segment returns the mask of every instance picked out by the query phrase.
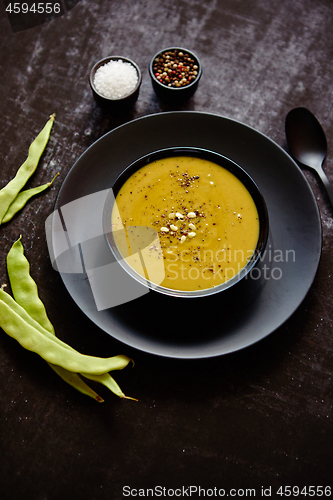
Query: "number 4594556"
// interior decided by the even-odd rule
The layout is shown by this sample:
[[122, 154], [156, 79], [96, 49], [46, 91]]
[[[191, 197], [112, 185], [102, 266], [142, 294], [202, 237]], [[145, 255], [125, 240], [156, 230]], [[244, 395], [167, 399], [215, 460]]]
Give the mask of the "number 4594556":
[[60, 3], [54, 3], [48, 2], [44, 3], [40, 2], [33, 3], [29, 5], [27, 2], [14, 2], [9, 4], [6, 8], [6, 12], [13, 14], [19, 14], [24, 13], [22, 14], [30, 13], [41, 14], [45, 13], [49, 14], [53, 13], [57, 14], [61, 12], [61, 7]]
[[277, 490], [276, 494], [282, 497], [307, 497], [305, 496], [314, 497], [327, 497], [331, 496], [331, 487], [329, 486], [323, 487], [325, 486], [307, 486], [303, 487], [293, 486], [282, 486]]

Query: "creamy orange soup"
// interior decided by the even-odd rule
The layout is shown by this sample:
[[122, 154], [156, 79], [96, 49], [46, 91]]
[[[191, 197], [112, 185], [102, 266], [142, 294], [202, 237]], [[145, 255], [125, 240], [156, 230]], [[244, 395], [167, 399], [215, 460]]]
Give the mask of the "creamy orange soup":
[[193, 157], [180, 156], [157, 160], [141, 168], [128, 179], [117, 194], [111, 220], [115, 242], [128, 265], [143, 277], [153, 283], [173, 290], [196, 291], [214, 287], [231, 279], [244, 267], [252, 256], [257, 245], [259, 232], [259, 217], [254, 201], [245, 186], [229, 171], [213, 162]]

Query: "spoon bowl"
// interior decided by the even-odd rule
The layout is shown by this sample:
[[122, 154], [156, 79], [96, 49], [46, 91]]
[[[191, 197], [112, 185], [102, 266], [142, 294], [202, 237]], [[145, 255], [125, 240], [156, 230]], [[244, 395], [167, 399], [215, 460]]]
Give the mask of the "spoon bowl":
[[323, 163], [327, 153], [327, 142], [325, 134], [317, 118], [307, 109], [303, 107], [299, 107], [291, 110], [287, 115], [285, 123], [285, 129], [288, 146], [293, 157], [300, 163], [315, 170], [320, 177], [325, 187], [331, 203], [333, 207], [333, 189], [325, 173], [322, 168]]

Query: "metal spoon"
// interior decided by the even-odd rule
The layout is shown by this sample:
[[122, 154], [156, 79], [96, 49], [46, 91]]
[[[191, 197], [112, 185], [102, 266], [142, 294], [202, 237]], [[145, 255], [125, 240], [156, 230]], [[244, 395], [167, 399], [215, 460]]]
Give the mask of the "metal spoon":
[[327, 153], [327, 142], [325, 134], [317, 118], [307, 109], [303, 107], [299, 107], [291, 110], [286, 117], [285, 126], [287, 142], [292, 155], [299, 162], [315, 170], [320, 177], [325, 187], [331, 203], [333, 207], [333, 189], [322, 168], [322, 165]]

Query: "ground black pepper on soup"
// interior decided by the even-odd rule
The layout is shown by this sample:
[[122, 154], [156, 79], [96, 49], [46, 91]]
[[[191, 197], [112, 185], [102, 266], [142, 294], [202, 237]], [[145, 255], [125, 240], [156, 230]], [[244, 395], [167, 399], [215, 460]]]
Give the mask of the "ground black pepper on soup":
[[[194, 157], [176, 156], [157, 160], [139, 169], [124, 183], [117, 195], [111, 218], [114, 240], [124, 258], [133, 269], [151, 282], [172, 290], [191, 291], [203, 290], [225, 283], [239, 273], [252, 257], [257, 245], [259, 233], [259, 219], [256, 206], [248, 190], [238, 178], [226, 169], [210, 161]], [[144, 228], [151, 234], [149, 242], [138, 244], [138, 239], [142, 238]]]

